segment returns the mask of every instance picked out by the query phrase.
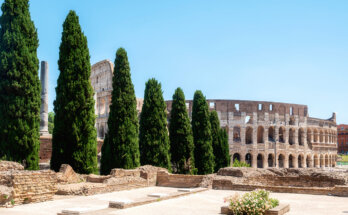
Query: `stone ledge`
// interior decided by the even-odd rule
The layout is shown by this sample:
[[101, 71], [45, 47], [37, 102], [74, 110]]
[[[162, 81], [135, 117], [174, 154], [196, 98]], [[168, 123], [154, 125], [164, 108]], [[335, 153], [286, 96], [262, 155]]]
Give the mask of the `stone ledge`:
[[[265, 215], [281, 215], [285, 214], [290, 211], [290, 205], [288, 204], [280, 204], [280, 205], [274, 208], [267, 211], [266, 211]], [[230, 210], [228, 206], [222, 206], [221, 209], [221, 214], [233, 215], [232, 211]]]

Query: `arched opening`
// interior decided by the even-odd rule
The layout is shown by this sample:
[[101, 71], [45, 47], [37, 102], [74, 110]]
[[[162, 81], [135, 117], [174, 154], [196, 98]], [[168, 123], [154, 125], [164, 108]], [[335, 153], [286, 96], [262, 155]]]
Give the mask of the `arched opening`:
[[285, 132], [285, 128], [284, 127], [280, 127], [279, 130], [279, 142], [284, 143], [285, 143], [285, 137], [284, 139], [285, 134], [284, 136]]
[[251, 166], [252, 164], [252, 155], [249, 153], [248, 152], [245, 156], [245, 162]]
[[329, 165], [329, 159], [327, 153], [325, 156], [325, 167], [328, 167]]
[[262, 154], [258, 154], [257, 159], [257, 168], [263, 168], [263, 155]]
[[325, 167], [325, 164], [324, 155], [321, 154], [320, 157], [320, 167]]
[[294, 168], [294, 164], [293, 161], [294, 163], [294, 159], [293, 155], [290, 154], [289, 157], [289, 168]]
[[268, 157], [268, 167], [274, 167], [274, 158], [273, 154], [269, 154]]
[[311, 159], [311, 156], [309, 155], [307, 155], [306, 160], [306, 167], [309, 168], [311, 167], [311, 161], [312, 163]]
[[320, 136], [319, 136], [321, 144], [324, 140], [324, 135], [322, 130], [320, 130]]
[[312, 138], [311, 135], [312, 137], [311, 132], [312, 132], [311, 129], [308, 128], [307, 131], [307, 140], [308, 144], [311, 144], [312, 142]]
[[268, 141], [273, 142], [275, 142], [275, 135], [274, 137], [275, 133], [274, 135], [275, 131], [274, 133], [274, 127], [272, 126], [268, 128]]
[[105, 107], [106, 103], [105, 105], [105, 99], [104, 98], [100, 98], [99, 101], [100, 101], [99, 106], [99, 113], [100, 115], [104, 115], [105, 114], [106, 106]]
[[241, 138], [240, 131], [241, 130], [239, 126], [235, 126], [233, 129], [233, 142], [241, 142]]
[[303, 155], [298, 155], [298, 168], [302, 168], [305, 166], [301, 165], [304, 163], [302, 163], [304, 158], [303, 159]]
[[293, 128], [292, 127], [289, 131], [289, 143], [290, 145], [294, 145], [295, 143], [295, 129]]
[[305, 138], [304, 132], [305, 133], [303, 128], [300, 128], [299, 131], [298, 137], [298, 141], [299, 145], [302, 145], [303, 147]]
[[253, 135], [253, 129], [251, 127], [247, 127], [246, 130], [246, 144], [252, 144], [253, 140], [252, 135], [253, 137], [252, 133]]
[[104, 137], [104, 126], [102, 125], [100, 125], [99, 130], [99, 136], [102, 140]]
[[316, 153], [314, 156], [314, 167], [320, 167], [320, 158]]
[[284, 168], [284, 165], [285, 159], [284, 155], [280, 154], [278, 157], [278, 167], [280, 168]]
[[259, 126], [257, 132], [257, 142], [260, 143], [264, 143], [264, 128], [261, 126]]
[[236, 160], [240, 161], [240, 154], [239, 153], [235, 153], [234, 155], [233, 153], [232, 161], [235, 162]]
[[314, 132], [314, 141], [316, 144], [319, 140], [319, 134], [317, 129], [315, 129]]

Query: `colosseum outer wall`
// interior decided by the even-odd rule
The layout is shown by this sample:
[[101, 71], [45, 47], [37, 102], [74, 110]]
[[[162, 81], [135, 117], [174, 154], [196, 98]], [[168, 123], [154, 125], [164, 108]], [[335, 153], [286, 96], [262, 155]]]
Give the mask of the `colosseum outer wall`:
[[[229, 135], [229, 141], [231, 160], [232, 163], [235, 159], [249, 163], [252, 167], [257, 168], [277, 167], [284, 168], [293, 168], [330, 167], [335, 166], [335, 162], [337, 157], [337, 137], [336, 116], [334, 112], [332, 117], [326, 120], [313, 118], [308, 116], [308, 107], [304, 105], [256, 101], [228, 100], [207, 100], [210, 109], [217, 111], [220, 120], [221, 126], [225, 128]], [[192, 112], [192, 101], [185, 101], [190, 117]], [[167, 101], [167, 105], [168, 113], [170, 113], [172, 101]]]

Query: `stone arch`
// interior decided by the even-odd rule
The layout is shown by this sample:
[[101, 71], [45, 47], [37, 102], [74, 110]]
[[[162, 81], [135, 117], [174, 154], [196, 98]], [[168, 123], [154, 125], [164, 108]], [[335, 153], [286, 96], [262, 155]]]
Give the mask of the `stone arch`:
[[284, 127], [280, 127], [279, 130], [279, 142], [284, 143], [285, 143], [285, 128]]
[[284, 168], [285, 162], [285, 156], [283, 154], [279, 154], [278, 157], [278, 167], [280, 168]]
[[320, 130], [319, 136], [319, 140], [322, 144], [324, 141], [324, 135], [323, 130]]
[[304, 164], [304, 155], [303, 154], [299, 154], [298, 157], [298, 168], [303, 168], [306, 167], [302, 164]]
[[268, 129], [268, 141], [273, 142], [275, 142], [275, 131], [273, 126], [270, 126]]
[[241, 159], [241, 157], [239, 153], [234, 153], [232, 157], [232, 162], [235, 162], [235, 160], [241, 161], [240, 157]]
[[307, 128], [307, 141], [309, 144], [312, 143], [312, 134], [311, 136], [312, 130], [309, 128]]
[[289, 164], [289, 168], [294, 168], [295, 166], [295, 157], [291, 154], [289, 154], [289, 159], [288, 160]]
[[321, 168], [325, 167], [325, 159], [323, 154], [320, 154], [320, 166]]
[[233, 129], [233, 142], [241, 142], [241, 132], [240, 134], [241, 128], [238, 126], [234, 126]]
[[257, 133], [257, 143], [264, 143], [264, 130], [263, 126], [258, 126]]
[[253, 157], [251, 153], [247, 153], [245, 156], [245, 162], [251, 166], [252, 166], [252, 161]]
[[294, 145], [295, 143], [295, 129], [294, 128], [290, 128], [289, 131], [289, 143], [290, 145]]
[[314, 167], [319, 168], [320, 166], [320, 155], [316, 154], [314, 156]]
[[313, 131], [314, 133], [313, 137], [314, 135], [314, 142], [317, 143], [318, 143], [319, 139], [319, 134], [317, 129], [314, 129]]
[[299, 145], [303, 146], [305, 141], [305, 134], [304, 136], [305, 132], [303, 128], [300, 128], [298, 134], [298, 141]]
[[267, 158], [268, 163], [268, 167], [274, 167], [275, 166], [274, 163], [274, 154], [270, 153], [269, 155], [268, 153], [268, 160]]
[[257, 168], [264, 168], [263, 162], [264, 164], [264, 158], [263, 154], [259, 153], [257, 156]]
[[105, 130], [104, 125], [101, 124], [99, 127], [99, 137], [103, 139], [104, 138], [104, 134]]
[[328, 154], [325, 154], [325, 167], [329, 167], [329, 158]]
[[245, 143], [248, 144], [252, 144], [253, 142], [253, 128], [249, 126], [246, 128]]
[[100, 101], [99, 106], [99, 113], [100, 115], [104, 115], [106, 110], [106, 102], [104, 98], [100, 98], [99, 101]]

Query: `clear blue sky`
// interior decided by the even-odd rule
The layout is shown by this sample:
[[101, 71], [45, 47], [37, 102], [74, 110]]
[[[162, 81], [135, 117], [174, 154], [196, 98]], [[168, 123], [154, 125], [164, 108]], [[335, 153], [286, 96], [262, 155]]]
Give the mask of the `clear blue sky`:
[[310, 117], [329, 118], [333, 112], [337, 112], [338, 123], [348, 123], [348, 1], [307, 0], [265, 1], [197, 0], [154, 1], [150, 0], [104, 0], [100, 1], [90, 0], [30, 0], [31, 15], [38, 30], [40, 45], [38, 51], [38, 59], [48, 61], [50, 69], [49, 109], [52, 110], [57, 78], [59, 74], [57, 63], [63, 22], [70, 9], [75, 10], [80, 18], [80, 23], [88, 41], [92, 64], [107, 58], [113, 62], [117, 48], [124, 47], [128, 53], [134, 85], [137, 97], [143, 97], [145, 82], [153, 76], [161, 82], [165, 99], [170, 99], [176, 87], [180, 86], [184, 91], [187, 99], [192, 99], [195, 90], [200, 89], [209, 98], [271, 101], [295, 103], [308, 105]]

